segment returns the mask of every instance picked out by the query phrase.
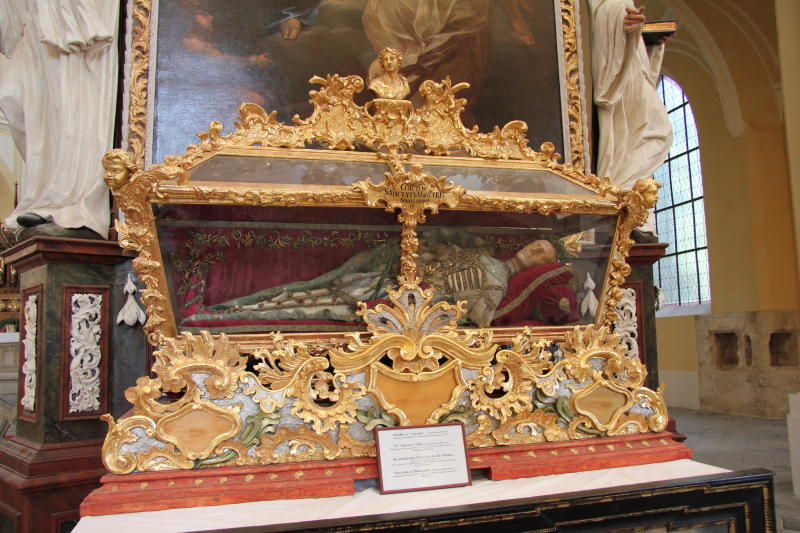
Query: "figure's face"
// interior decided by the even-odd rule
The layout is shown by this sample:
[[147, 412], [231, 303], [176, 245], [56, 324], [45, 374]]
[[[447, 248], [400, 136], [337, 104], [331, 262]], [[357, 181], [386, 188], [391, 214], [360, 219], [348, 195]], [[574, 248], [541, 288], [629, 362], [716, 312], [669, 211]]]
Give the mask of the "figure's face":
[[528, 268], [541, 265], [558, 263], [558, 255], [555, 246], [550, 242], [546, 240], [537, 240], [527, 245], [517, 252], [516, 257], [519, 262], [524, 268]]
[[385, 54], [381, 59], [380, 63], [385, 72], [394, 72], [398, 70], [399, 66], [399, 59], [396, 54], [391, 53], [389, 54]]
[[203, 12], [199, 12], [194, 15], [194, 20], [197, 25], [202, 28], [209, 30], [211, 30], [213, 26], [213, 17], [211, 14]]
[[651, 205], [655, 206], [658, 201], [658, 189], [657, 185], [652, 187], [648, 187], [644, 192], [643, 197], [646, 207]]

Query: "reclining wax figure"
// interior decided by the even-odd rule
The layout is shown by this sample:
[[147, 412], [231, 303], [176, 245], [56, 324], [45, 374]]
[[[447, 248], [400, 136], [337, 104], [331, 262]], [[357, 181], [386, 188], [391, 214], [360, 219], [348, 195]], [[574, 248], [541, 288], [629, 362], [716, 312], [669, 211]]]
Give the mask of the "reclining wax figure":
[[[511, 259], [494, 258], [491, 247], [485, 240], [458, 229], [446, 228], [427, 231], [420, 236], [419, 261], [423, 285], [433, 287], [435, 299], [453, 302], [465, 300], [469, 311], [465, 321], [482, 327], [519, 325], [564, 324], [577, 322], [577, 300], [574, 288], [574, 273], [570, 266], [559, 264], [559, 245], [547, 240], [536, 240], [524, 246]], [[361, 322], [355, 314], [359, 300], [369, 305], [385, 300], [389, 290], [397, 288], [396, 276], [399, 254], [398, 243], [386, 243], [357, 253], [340, 266], [313, 279], [279, 285], [208, 307], [186, 318], [183, 323], [201, 323], [205, 321], [337, 321], [353, 323]]]

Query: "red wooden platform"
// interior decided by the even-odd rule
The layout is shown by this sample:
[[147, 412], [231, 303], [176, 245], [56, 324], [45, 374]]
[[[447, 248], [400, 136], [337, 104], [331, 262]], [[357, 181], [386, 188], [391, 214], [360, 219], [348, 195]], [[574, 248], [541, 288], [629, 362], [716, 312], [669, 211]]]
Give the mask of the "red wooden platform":
[[[81, 516], [86, 516], [216, 505], [268, 500], [328, 497], [354, 494], [354, 481], [379, 477], [376, 458], [357, 458], [245, 467], [223, 467], [116, 475], [108, 474], [101, 479], [102, 486], [91, 493], [81, 504]], [[500, 480], [670, 461], [691, 458], [692, 452], [687, 446], [674, 440], [671, 433], [664, 432], [548, 443], [469, 449], [470, 468], [485, 470], [489, 479]]]

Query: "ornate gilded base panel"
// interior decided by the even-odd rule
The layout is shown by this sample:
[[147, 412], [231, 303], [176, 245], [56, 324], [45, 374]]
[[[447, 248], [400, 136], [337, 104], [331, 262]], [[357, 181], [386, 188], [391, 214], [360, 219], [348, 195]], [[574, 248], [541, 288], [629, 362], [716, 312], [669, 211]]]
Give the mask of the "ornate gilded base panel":
[[505, 347], [493, 342], [491, 330], [457, 330], [457, 322], [464, 312], [463, 304], [433, 303], [432, 292], [408, 282], [390, 294], [391, 305], [380, 304], [370, 310], [362, 303], [360, 313], [369, 331], [353, 335], [343, 344], [304, 343], [274, 335], [271, 348], [256, 349], [250, 356], [254, 371], [247, 370], [248, 357], [224, 336], [182, 334], [156, 352], [155, 379], [143, 377], [125, 395], [134, 406], [132, 416], [117, 421], [106, 415], [110, 428], [103, 450], [105, 465], [114, 473], [123, 473], [239, 465], [259, 465], [375, 455], [372, 431], [375, 427], [460, 421], [466, 425], [469, 445], [477, 448], [587, 439], [598, 437], [663, 431], [668, 420], [662, 394], [642, 387], [646, 372], [637, 358], [627, 356], [619, 337], [604, 328], [576, 328], [561, 344], [534, 338], [528, 329]]

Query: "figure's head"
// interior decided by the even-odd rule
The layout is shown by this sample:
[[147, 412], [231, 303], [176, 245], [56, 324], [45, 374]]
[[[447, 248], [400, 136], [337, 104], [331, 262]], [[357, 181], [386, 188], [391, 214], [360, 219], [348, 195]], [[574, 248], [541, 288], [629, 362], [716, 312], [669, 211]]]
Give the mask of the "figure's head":
[[530, 243], [518, 251], [515, 257], [517, 263], [524, 269], [542, 265], [558, 263], [558, 252], [555, 246], [549, 240], [537, 240]]
[[656, 180], [649, 178], [638, 179], [634, 184], [633, 189], [641, 194], [645, 208], [651, 209], [655, 207], [658, 201], [658, 189], [663, 185]]
[[398, 50], [387, 47], [382, 50], [379, 54], [378, 59], [381, 66], [385, 72], [397, 72], [399, 69], [404, 55]]
[[214, 17], [210, 13], [206, 11], [201, 10], [194, 13], [193, 20], [196, 26], [203, 29], [208, 30], [213, 30], [213, 21]]

